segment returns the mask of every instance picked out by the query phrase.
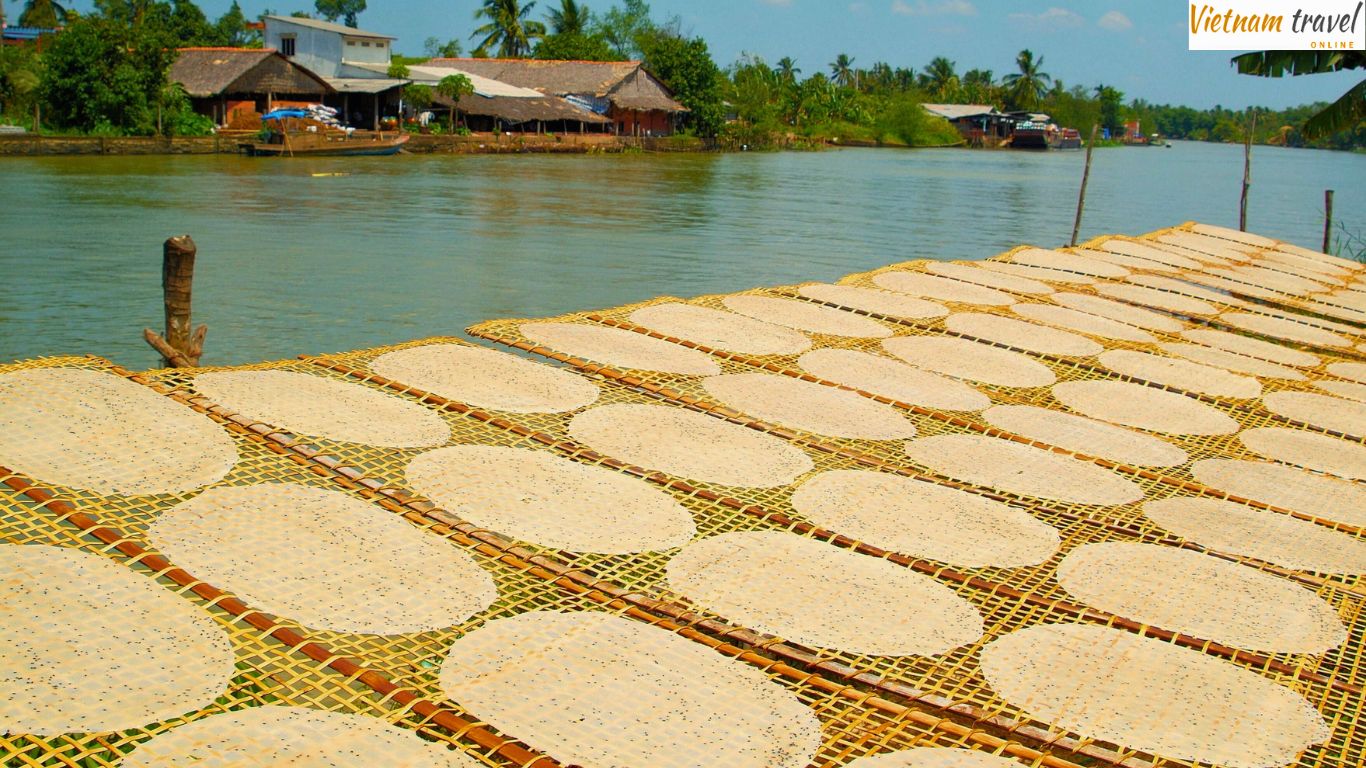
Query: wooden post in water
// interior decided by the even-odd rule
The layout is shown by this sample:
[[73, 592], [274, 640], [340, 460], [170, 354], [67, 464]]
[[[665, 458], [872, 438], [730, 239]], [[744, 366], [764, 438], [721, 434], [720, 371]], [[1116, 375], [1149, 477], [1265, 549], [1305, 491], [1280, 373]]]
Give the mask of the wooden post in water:
[[1328, 253], [1331, 245], [1331, 233], [1333, 213], [1333, 206], [1334, 190], [1328, 189], [1324, 192], [1325, 204], [1325, 214], [1322, 249], [1323, 253]]
[[1250, 159], [1252, 140], [1256, 125], [1256, 112], [1252, 111], [1251, 124], [1245, 140], [1245, 161], [1240, 206], [1239, 230], [1245, 232], [1247, 228], [1247, 217], [1248, 199], [1250, 184]]
[[1076, 247], [1084, 208], [1084, 203], [1091, 165], [1092, 153], [1098, 130], [1098, 124], [1094, 124], [1087, 145], [1083, 177], [1082, 179], [1073, 230], [1069, 246]]
[[193, 273], [197, 247], [189, 235], [167, 238], [163, 251], [163, 285], [165, 316], [165, 337], [146, 327], [143, 335], [148, 344], [161, 353], [163, 367], [198, 367], [207, 328], [204, 324], [191, 332], [191, 301]]

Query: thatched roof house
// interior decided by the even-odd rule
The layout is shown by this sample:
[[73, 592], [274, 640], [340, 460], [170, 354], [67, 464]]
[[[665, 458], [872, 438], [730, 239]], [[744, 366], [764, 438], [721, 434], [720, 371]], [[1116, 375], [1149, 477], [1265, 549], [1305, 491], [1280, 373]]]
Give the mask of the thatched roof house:
[[603, 62], [516, 59], [437, 58], [427, 61], [427, 67], [445, 67], [514, 85], [533, 89], [549, 95], [567, 98], [609, 118], [616, 126], [619, 133], [632, 135], [672, 133], [677, 116], [688, 110], [672, 98], [670, 91], [637, 61]]
[[191, 98], [197, 112], [210, 116], [216, 124], [225, 125], [231, 123], [235, 113], [268, 111], [278, 102], [317, 102], [333, 90], [322, 78], [271, 49], [221, 48], [183, 48], [169, 70], [168, 79], [181, 85]]

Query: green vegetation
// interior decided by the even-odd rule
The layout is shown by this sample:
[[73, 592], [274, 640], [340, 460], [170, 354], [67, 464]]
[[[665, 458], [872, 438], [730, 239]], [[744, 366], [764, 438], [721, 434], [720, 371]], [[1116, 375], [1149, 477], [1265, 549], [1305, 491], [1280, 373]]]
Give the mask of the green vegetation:
[[535, 6], [534, 0], [523, 4], [516, 0], [484, 0], [483, 4], [474, 14], [475, 20], [486, 19], [486, 23], [475, 29], [472, 37], [484, 37], [476, 49], [476, 55], [488, 55], [496, 44], [498, 57], [524, 57], [532, 51], [532, 41], [545, 36], [545, 24], [528, 18]]
[[[467, 76], [463, 74], [454, 74], [442, 78], [435, 87], [435, 92], [457, 104], [460, 99], [475, 92], [474, 86]], [[452, 131], [456, 131], [458, 108], [453, 105], [449, 111], [449, 126]]]
[[358, 14], [366, 10], [366, 0], [315, 0], [315, 8], [319, 15], [328, 21], [335, 22], [341, 18], [346, 26], [354, 28], [358, 26], [357, 21]]

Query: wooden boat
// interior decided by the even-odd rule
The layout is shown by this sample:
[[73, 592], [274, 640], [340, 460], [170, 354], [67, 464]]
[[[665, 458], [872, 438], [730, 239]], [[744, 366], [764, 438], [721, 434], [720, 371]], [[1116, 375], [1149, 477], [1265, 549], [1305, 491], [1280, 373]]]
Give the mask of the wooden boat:
[[251, 156], [384, 156], [398, 154], [410, 137], [406, 134], [400, 134], [393, 138], [379, 138], [369, 139], [310, 134], [292, 135], [284, 134], [281, 142], [251, 143], [241, 145], [244, 151]]

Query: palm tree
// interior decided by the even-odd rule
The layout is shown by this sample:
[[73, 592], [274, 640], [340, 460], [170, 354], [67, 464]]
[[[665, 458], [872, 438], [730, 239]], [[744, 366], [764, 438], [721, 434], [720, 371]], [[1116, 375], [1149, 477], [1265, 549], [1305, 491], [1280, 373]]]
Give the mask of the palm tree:
[[1007, 89], [1007, 97], [1016, 109], [1029, 110], [1037, 108], [1052, 79], [1047, 73], [1040, 71], [1043, 61], [1042, 55], [1035, 61], [1032, 51], [1025, 49], [1020, 52], [1016, 60], [1020, 73], [1006, 76], [1004, 82]]
[[19, 26], [28, 27], [55, 28], [64, 22], [68, 11], [54, 0], [28, 0], [19, 19]]
[[[1280, 77], [1287, 73], [1293, 76], [1366, 68], [1366, 53], [1359, 51], [1320, 51], [1260, 51], [1242, 54], [1231, 59], [1240, 74], [1268, 77]], [[1310, 117], [1303, 125], [1301, 131], [1305, 137], [1313, 139], [1327, 136], [1366, 120], [1366, 79], [1363, 79], [1332, 104]]]
[[496, 43], [499, 57], [512, 58], [525, 57], [532, 49], [532, 40], [545, 36], [545, 24], [527, 19], [535, 5], [534, 0], [521, 5], [518, 0], [484, 0], [483, 6], [474, 12], [475, 19], [487, 18], [489, 22], [477, 28], [470, 37], [484, 36], [475, 52], [486, 54]]
[[584, 34], [589, 22], [590, 14], [587, 8], [581, 5], [575, 0], [562, 0], [560, 9], [552, 9], [547, 12], [547, 19], [554, 34], [561, 35], [580, 35]]
[[856, 76], [852, 66], [854, 59], [843, 53], [837, 56], [835, 61], [830, 64], [832, 76], [835, 83], [842, 87], [848, 87], [854, 83]]
[[795, 60], [789, 56], [785, 56], [778, 61], [775, 69], [775, 73], [782, 82], [789, 83], [796, 81], [796, 76], [800, 74], [801, 70], [795, 66]]
[[949, 60], [945, 57], [941, 56], [934, 58], [924, 69], [922, 86], [937, 98], [950, 101], [959, 89], [959, 79], [955, 71], [955, 62]]

